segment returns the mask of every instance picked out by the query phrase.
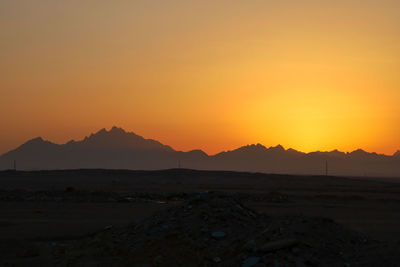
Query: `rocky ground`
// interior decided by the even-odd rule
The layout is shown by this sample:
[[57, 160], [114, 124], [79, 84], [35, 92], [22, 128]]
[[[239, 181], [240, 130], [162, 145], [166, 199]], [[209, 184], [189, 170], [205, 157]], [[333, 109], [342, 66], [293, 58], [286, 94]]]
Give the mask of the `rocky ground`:
[[[0, 238], [0, 266], [177, 266], [274, 266], [400, 266], [400, 243], [396, 237], [389, 241], [379, 240], [366, 233], [336, 222], [328, 216], [317, 216], [299, 212], [301, 207], [309, 209], [311, 205], [304, 206], [305, 201], [327, 208], [326, 204], [363, 203], [368, 200], [358, 196], [336, 196], [312, 197], [304, 192], [299, 196], [274, 191], [262, 193], [208, 191], [168, 193], [150, 192], [84, 191], [68, 185], [64, 190], [0, 190], [0, 203], [18, 203], [17, 208], [21, 205], [36, 203], [40, 206], [50, 203], [74, 203], [79, 206], [88, 203], [111, 203], [118, 206], [125, 205], [124, 212], [137, 212], [128, 205], [137, 205], [146, 210], [153, 206], [159, 207], [149, 214], [128, 223], [104, 225], [94, 231], [80, 236], [20, 239], [12, 238]], [[378, 198], [373, 202], [391, 203], [395, 206], [397, 199], [390, 202], [381, 199], [381, 191]], [[0, 228], [7, 229], [7, 225], [0, 219]], [[264, 202], [262, 210], [256, 206]], [[292, 212], [280, 212], [288, 209]]]
[[[18, 257], [28, 259], [24, 264], [35, 264], [35, 258], [44, 252], [49, 257], [41, 262], [50, 266], [241, 266], [245, 267], [256, 266], [368, 266], [397, 266], [400, 259], [400, 250], [396, 249], [389, 250], [383, 243], [369, 239], [366, 235], [346, 228], [327, 218], [296, 216], [272, 217], [264, 213], [259, 213], [244, 206], [241, 202], [242, 195], [209, 192], [185, 195], [184, 201], [145, 219], [125, 227], [106, 226], [103, 230], [88, 236], [74, 240], [58, 241], [38, 241], [20, 251]], [[11, 261], [8, 266], [14, 265]]]

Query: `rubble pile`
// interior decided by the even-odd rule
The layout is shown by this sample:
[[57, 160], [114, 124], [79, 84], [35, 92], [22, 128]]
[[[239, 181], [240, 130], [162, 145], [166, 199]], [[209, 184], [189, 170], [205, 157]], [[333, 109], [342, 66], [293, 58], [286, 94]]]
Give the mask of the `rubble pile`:
[[202, 193], [191, 196], [182, 204], [171, 207], [144, 220], [123, 228], [106, 227], [103, 231], [92, 236], [65, 246], [54, 245], [54, 254], [57, 260], [56, 264], [60, 266], [174, 266], [232, 266], [255, 267], [270, 266], [276, 267], [283, 266], [378, 266], [371, 263], [378, 260], [367, 252], [375, 244], [363, 235], [345, 228], [329, 219], [302, 217], [270, 217], [266, 214], [260, 214], [242, 205], [237, 196], [214, 193]]

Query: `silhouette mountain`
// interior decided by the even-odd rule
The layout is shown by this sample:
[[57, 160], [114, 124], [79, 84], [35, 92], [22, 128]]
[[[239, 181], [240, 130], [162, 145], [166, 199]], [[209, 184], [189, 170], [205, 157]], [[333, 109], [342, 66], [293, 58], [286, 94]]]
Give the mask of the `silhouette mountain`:
[[336, 150], [328, 152], [318, 152], [305, 153], [292, 149], [286, 149], [280, 145], [268, 148], [260, 144], [253, 144], [240, 147], [236, 149], [219, 153], [215, 155], [209, 155], [199, 149], [186, 152], [177, 151], [170, 147], [152, 139], [146, 139], [134, 133], [125, 131], [121, 128], [113, 127], [109, 131], [103, 129], [79, 141], [72, 140], [64, 144], [57, 144], [44, 140], [40, 137], [32, 139], [15, 149], [0, 156], [0, 169], [9, 169], [13, 167], [13, 163], [16, 159], [19, 170], [56, 169], [97, 168], [122, 169], [139, 169], [148, 170], [174, 168], [178, 167], [198, 169], [243, 171], [292, 174], [312, 174], [319, 175], [325, 173], [326, 161], [328, 161], [330, 175], [374, 176], [400, 176], [400, 150], [391, 156], [369, 153], [360, 149], [347, 153]]
[[90, 147], [98, 149], [113, 149], [130, 150], [159, 151], [174, 151], [171, 147], [164, 145], [157, 141], [150, 139], [146, 139], [142, 137], [131, 132], [125, 132], [123, 129], [113, 126], [109, 132], [104, 128], [96, 133], [84, 138], [84, 140], [77, 142], [69, 142], [69, 145], [76, 145]]

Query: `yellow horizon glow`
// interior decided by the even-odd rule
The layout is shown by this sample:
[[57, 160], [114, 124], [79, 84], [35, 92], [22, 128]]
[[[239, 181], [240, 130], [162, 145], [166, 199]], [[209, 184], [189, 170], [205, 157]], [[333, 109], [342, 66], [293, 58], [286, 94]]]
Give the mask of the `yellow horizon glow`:
[[0, 65], [0, 155], [29, 139], [38, 136], [60, 144], [72, 139], [78, 140], [104, 127], [119, 126], [148, 138], [152, 138], [179, 150], [201, 149], [210, 154], [252, 143], [261, 143], [268, 147], [279, 144], [305, 152], [334, 150], [352, 151], [358, 148], [391, 155], [400, 148], [400, 77], [398, 73], [400, 65], [400, 3], [393, 0], [367, 0], [360, 6], [358, 1], [277, 1], [181, 1], [175, 0], [123, 1], [17, 1], [7, 0], [0, 3], [1, 60]]

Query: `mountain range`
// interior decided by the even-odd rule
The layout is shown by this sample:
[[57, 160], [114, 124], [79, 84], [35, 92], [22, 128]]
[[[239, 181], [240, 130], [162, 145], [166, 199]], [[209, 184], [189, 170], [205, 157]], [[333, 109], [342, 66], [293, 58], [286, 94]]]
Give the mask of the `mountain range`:
[[330, 175], [362, 176], [383, 176], [400, 177], [400, 150], [391, 156], [374, 153], [369, 153], [361, 149], [348, 153], [337, 151], [304, 153], [293, 149], [286, 149], [280, 145], [268, 148], [260, 144], [247, 145], [234, 150], [221, 152], [215, 155], [209, 155], [199, 149], [186, 152], [176, 150], [155, 140], [144, 138], [134, 133], [125, 131], [121, 128], [114, 127], [109, 130], [103, 129], [79, 141], [72, 140], [64, 144], [57, 144], [44, 140], [40, 137], [28, 141], [17, 148], [0, 156], [0, 169], [12, 169], [15, 161], [19, 170], [69, 169], [92, 168], [115, 169], [136, 169], [147, 170], [177, 168], [178, 167], [196, 169], [244, 171], [271, 173], [315, 175], [325, 174], [327, 168]]

